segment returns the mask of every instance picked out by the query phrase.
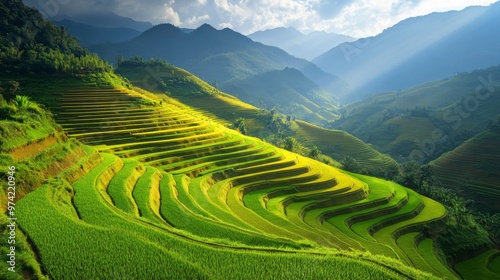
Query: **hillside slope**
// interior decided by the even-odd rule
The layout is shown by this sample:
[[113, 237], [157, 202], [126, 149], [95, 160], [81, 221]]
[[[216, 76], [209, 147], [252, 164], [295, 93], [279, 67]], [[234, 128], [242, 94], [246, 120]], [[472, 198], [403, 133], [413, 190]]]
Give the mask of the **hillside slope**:
[[331, 128], [346, 130], [366, 142], [372, 144], [381, 151], [390, 154], [393, 158], [410, 159], [425, 163], [456, 147], [469, 138], [487, 128], [488, 122], [497, 116], [500, 103], [500, 98], [497, 93], [500, 89], [500, 65], [468, 73], [464, 73], [445, 79], [423, 84], [413, 88], [396, 92], [385, 92], [376, 94], [364, 100], [347, 105], [344, 109], [342, 117], [337, 121], [330, 123]]
[[[249, 134], [263, 139], [276, 133], [269, 128], [269, 119], [257, 108], [218, 90], [186, 71], [175, 66], [159, 62], [151, 62], [137, 61], [135, 66], [133, 61], [128, 61], [115, 70], [120, 74], [130, 79], [133, 84], [158, 93], [168, 92], [174, 98], [189, 106], [201, 111], [206, 115], [216, 119], [231, 127], [240, 118], [244, 119]], [[297, 121], [298, 126], [293, 126], [290, 136], [295, 137], [309, 148], [316, 146], [320, 149], [322, 153], [338, 161], [345, 156], [349, 156], [360, 162], [371, 171], [379, 170], [395, 161], [377, 151], [373, 148], [346, 132], [328, 130], [303, 122]], [[330, 113], [318, 111], [314, 120], [321, 119], [321, 113], [325, 114]], [[158, 80], [154, 80], [150, 69], [155, 69]], [[285, 71], [300, 75], [296, 70], [288, 69]], [[312, 115], [309, 113], [306, 117]], [[160, 81], [164, 81], [164, 85]]]
[[[11, 101], [6, 102], [0, 93], [0, 168], [2, 172], [0, 177], [4, 183], [0, 189], [0, 228], [3, 232], [12, 235], [12, 218], [17, 218], [16, 213], [17, 203], [21, 201], [29, 194], [48, 182], [64, 185], [73, 183], [99, 164], [103, 158], [91, 148], [83, 145], [74, 139], [69, 139], [58, 124], [52, 119], [51, 115], [38, 104], [30, 101], [26, 96], [18, 96]], [[10, 247], [15, 246], [15, 269], [17, 275], [8, 270], [8, 262], [2, 262], [0, 275], [0, 279], [22, 279], [26, 278], [39, 279], [44, 279], [46, 272], [39, 262], [40, 255], [33, 249], [33, 245], [22, 230], [16, 229], [13, 239], [2, 238], [0, 242], [0, 252], [5, 255], [12, 254]], [[54, 192], [54, 195], [72, 195], [63, 187]], [[70, 197], [57, 201], [61, 207], [69, 203]], [[14, 220], [15, 227], [18, 221]]]
[[129, 41], [121, 43], [97, 45], [90, 48], [109, 61], [114, 63], [120, 54], [127, 58], [133, 56], [141, 56], [146, 59], [153, 58], [161, 58], [193, 73], [202, 79], [210, 83], [217, 82], [222, 90], [225, 90], [225, 84], [236, 79], [244, 79], [273, 70], [281, 70], [287, 67], [294, 68], [300, 71], [310, 80], [320, 87], [328, 91], [330, 97], [347, 88], [347, 84], [333, 75], [324, 72], [310, 62], [303, 59], [295, 58], [279, 48], [268, 46], [255, 42], [239, 33], [227, 28], [218, 30], [207, 24], [201, 26], [189, 33], [184, 32], [175, 26], [168, 24], [160, 24], [144, 32], [139, 36]]
[[[72, 205], [79, 215], [61, 215], [50, 203], [51, 186], [47, 185], [33, 193], [20, 204], [20, 221], [40, 249], [44, 266], [51, 276], [76, 273], [69, 258], [58, 258], [44, 241], [45, 231], [37, 223], [42, 219], [43, 223], [64, 232], [64, 236], [80, 239], [79, 254], [92, 255], [101, 239], [113, 248], [111, 263], [119, 260], [121, 241], [135, 237], [127, 246], [138, 246], [136, 255], [141, 256], [152, 249], [156, 256], [148, 261], [155, 264], [167, 259], [178, 268], [167, 270], [174, 277], [194, 277], [198, 275], [253, 275], [260, 278], [270, 259], [280, 267], [266, 273], [277, 277], [290, 270], [313, 278], [331, 275], [359, 278], [367, 277], [363, 269], [348, 268], [339, 270], [336, 256], [345, 256], [349, 262], [349, 253], [341, 253], [346, 249], [367, 250], [376, 256], [362, 255], [360, 264], [369, 263], [377, 272], [380, 262], [384, 262], [383, 277], [431, 277], [425, 273], [401, 267], [401, 262], [437, 275], [455, 277], [443, 264], [438, 270], [429, 267], [434, 252], [409, 250], [407, 244], [418, 244], [416, 237], [426, 224], [435, 230], [447, 211], [442, 205], [394, 183], [368, 177], [349, 175], [337, 169], [272, 146], [257, 139], [239, 134], [208, 119], [198, 117], [198, 113], [144, 93], [108, 88], [81, 88], [67, 91], [54, 109], [67, 134], [113, 155], [103, 154], [103, 163], [73, 185], [75, 196]], [[299, 253], [301, 260], [309, 263], [311, 253], [331, 263], [323, 268], [306, 269], [302, 266], [288, 267], [294, 263], [287, 255], [290, 251]], [[97, 272], [87, 268], [96, 266], [94, 258], [83, 258], [86, 265], [77, 271], [82, 275], [110, 276], [112, 272], [107, 265]], [[58, 235], [58, 248], [74, 247], [65, 237]], [[127, 274], [141, 276], [144, 271], [135, 269], [131, 271], [122, 263], [118, 266]], [[259, 269], [253, 274], [244, 269], [250, 260]], [[163, 270], [154, 264], [147, 272], [155, 275]], [[224, 265], [231, 258], [238, 272]], [[96, 226], [82, 228], [79, 219]], [[36, 216], [35, 208], [52, 215]], [[199, 258], [200, 254], [206, 255], [211, 264]], [[107, 236], [100, 233], [99, 228], [107, 228]], [[255, 260], [254, 250], [261, 256]], [[169, 249], [168, 253], [163, 249], [166, 243]], [[418, 265], [413, 259], [423, 259]], [[74, 234], [83, 231], [85, 236]], [[150, 248], [142, 243], [155, 245]], [[325, 252], [322, 247], [332, 248]], [[395, 261], [385, 257], [400, 259]]]
[[267, 45], [279, 47], [292, 55], [309, 60], [311, 60], [342, 43], [354, 41], [356, 39], [349, 36], [321, 31], [316, 31], [304, 34], [292, 27], [281, 27], [279, 28], [269, 29], [252, 33], [253, 34], [246, 35], [253, 40]]
[[498, 51], [500, 44], [497, 32], [500, 26], [500, 4], [496, 3], [486, 7], [469, 7], [461, 11], [453, 11], [442, 13], [433, 13], [429, 15], [406, 19], [374, 37], [361, 39], [353, 43], [345, 43], [338, 46], [313, 60], [314, 63], [326, 71], [343, 78], [352, 84], [353, 90], [349, 95], [342, 97], [351, 101], [355, 101], [374, 93], [382, 91], [392, 91], [409, 88], [425, 82], [445, 78], [461, 72], [465, 72], [500, 64], [500, 55]]
[[500, 176], [497, 171], [500, 170], [500, 150], [498, 147], [498, 141], [500, 134], [498, 130], [494, 131], [488, 130], [468, 140], [460, 146], [431, 162], [431, 164], [436, 173], [437, 177], [443, 185], [449, 188], [460, 190], [468, 197], [474, 200], [474, 202], [479, 208], [488, 210], [493, 213], [500, 211]]
[[129, 28], [110, 28], [96, 27], [89, 25], [81, 23], [77, 23], [66, 19], [62, 20], [53, 22], [58, 26], [62, 26], [67, 29], [68, 33], [78, 38], [80, 45], [85, 46], [89, 46], [94, 44], [111, 43], [126, 41], [131, 39], [139, 35], [141, 33], [139, 31]]

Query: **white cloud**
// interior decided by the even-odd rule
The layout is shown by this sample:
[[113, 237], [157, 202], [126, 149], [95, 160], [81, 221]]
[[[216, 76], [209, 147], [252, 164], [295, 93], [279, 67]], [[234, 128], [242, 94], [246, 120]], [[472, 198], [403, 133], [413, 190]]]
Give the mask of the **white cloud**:
[[181, 21], [178, 13], [174, 11], [174, 10], [172, 7], [168, 6], [165, 4], [163, 8], [162, 14], [160, 15], [159, 20], [162, 21], [170, 23], [176, 26], [179, 26], [181, 23]]
[[200, 16], [194, 16], [184, 21], [184, 27], [195, 28], [207, 21], [210, 20], [210, 16], [207, 14]]
[[[488, 5], [498, 0], [387, 0], [381, 1], [357, 0], [334, 1], [330, 0], [164, 0], [71, 0], [65, 5], [60, 6], [61, 13], [70, 14], [76, 12], [106, 10], [141, 21], [149, 21], [155, 24], [167, 22], [184, 27], [192, 28], [205, 22], [217, 27], [228, 27], [245, 34], [259, 30], [284, 26], [292, 26], [305, 33], [318, 30], [340, 33], [360, 37], [371, 36], [376, 34], [404, 19], [410, 17], [452, 10], [460, 10], [471, 5]], [[41, 1], [35, 0], [24, 0], [24, 2], [35, 4]]]

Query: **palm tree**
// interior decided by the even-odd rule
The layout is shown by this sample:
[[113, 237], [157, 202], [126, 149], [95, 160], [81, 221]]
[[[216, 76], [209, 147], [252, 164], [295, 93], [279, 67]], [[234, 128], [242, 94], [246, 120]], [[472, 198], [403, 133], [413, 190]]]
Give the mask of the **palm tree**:
[[28, 96], [24, 96], [16, 95], [11, 101], [12, 105], [18, 110], [27, 110], [32, 109], [38, 111], [38, 107], [33, 103], [30, 100]]

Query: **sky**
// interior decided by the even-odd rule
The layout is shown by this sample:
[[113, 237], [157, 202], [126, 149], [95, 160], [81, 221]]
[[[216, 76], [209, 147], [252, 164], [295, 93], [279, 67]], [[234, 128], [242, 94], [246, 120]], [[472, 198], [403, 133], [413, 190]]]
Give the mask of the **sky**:
[[373, 36], [392, 26], [400, 21], [410, 17], [424, 15], [434, 12], [443, 12], [453, 10], [460, 10], [468, 6], [475, 5], [486, 6], [499, 0], [380, 0], [376, 1], [362, 0], [332, 1], [328, 0], [23, 0], [28, 5], [39, 4], [49, 15], [71, 15], [77, 13], [93, 13], [97, 11], [108, 11], [140, 21], [147, 21], [154, 24], [167, 23], [186, 28], [195, 28], [204, 23], [208, 23], [218, 29], [228, 27], [246, 35], [256, 31], [280, 27], [293, 27], [304, 33], [308, 33], [312, 31], [325, 31], [348, 35], [359, 38]]

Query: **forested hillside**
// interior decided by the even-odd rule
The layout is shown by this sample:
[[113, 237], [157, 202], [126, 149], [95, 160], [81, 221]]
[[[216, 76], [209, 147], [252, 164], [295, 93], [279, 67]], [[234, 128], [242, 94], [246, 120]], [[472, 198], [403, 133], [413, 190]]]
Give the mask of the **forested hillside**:
[[20, 1], [16, 0], [6, 0], [0, 8], [0, 58], [0, 71], [6, 74], [29, 74], [42, 73], [53, 74], [84, 73], [100, 71], [108, 71], [112, 68], [108, 64], [99, 59], [97, 55], [93, 54], [79, 46], [75, 39], [68, 34], [64, 29], [56, 27], [53, 23], [44, 20], [37, 10], [18, 6]]

